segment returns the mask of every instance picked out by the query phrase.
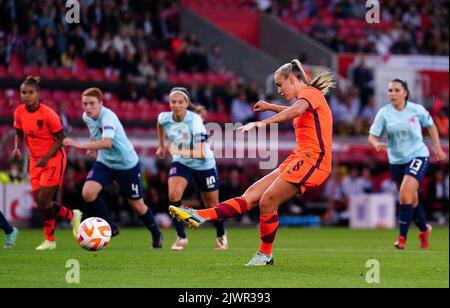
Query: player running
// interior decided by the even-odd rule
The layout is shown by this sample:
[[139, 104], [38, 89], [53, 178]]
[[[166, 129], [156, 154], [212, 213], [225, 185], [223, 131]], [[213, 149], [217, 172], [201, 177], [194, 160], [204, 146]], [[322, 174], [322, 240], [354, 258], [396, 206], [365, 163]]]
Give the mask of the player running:
[[278, 209], [281, 204], [296, 196], [299, 192], [303, 194], [307, 190], [321, 185], [328, 177], [331, 171], [331, 162], [332, 132], [333, 120], [331, 111], [324, 96], [334, 84], [334, 79], [331, 73], [327, 71], [320, 74], [311, 81], [299, 60], [295, 60], [282, 66], [275, 73], [275, 82], [278, 88], [278, 92], [288, 101], [297, 100], [292, 106], [281, 106], [259, 101], [254, 107], [254, 112], [262, 112], [268, 110], [278, 112], [275, 116], [262, 121], [250, 123], [240, 128], [243, 133], [254, 128], [262, 128], [267, 125], [287, 121], [294, 119], [297, 147], [285, 161], [277, 169], [254, 184], [240, 197], [229, 200], [210, 209], [201, 210], [185, 209], [171, 206], [169, 210], [172, 215], [192, 228], [196, 228], [206, 221], [229, 218], [244, 214], [253, 208], [259, 205], [260, 211], [260, 222], [259, 227], [261, 240], [259, 250], [245, 266], [261, 266], [272, 265], [274, 261], [272, 254], [273, 245], [279, 224]]
[[[429, 234], [432, 226], [427, 225], [423, 209], [419, 201], [419, 185], [428, 168], [430, 152], [423, 141], [422, 127], [426, 127], [434, 143], [437, 161], [443, 161], [446, 156], [442, 149], [437, 128], [427, 110], [422, 106], [409, 101], [409, 91], [407, 82], [396, 79], [389, 83], [388, 92], [390, 103], [379, 110], [370, 129], [368, 141], [378, 152], [387, 150], [391, 174], [400, 192], [399, 224], [400, 234], [394, 246], [399, 249], [405, 249], [409, 226], [413, 218], [420, 230], [419, 237], [421, 249], [429, 248]], [[387, 144], [378, 140], [384, 131], [387, 135]]]
[[65, 151], [61, 144], [65, 136], [60, 118], [55, 111], [39, 101], [39, 77], [28, 76], [20, 87], [20, 93], [22, 104], [17, 107], [14, 113], [14, 126], [16, 130], [15, 145], [13, 156], [18, 160], [21, 155], [20, 147], [25, 136], [30, 158], [29, 170], [31, 187], [34, 200], [43, 213], [43, 220], [45, 240], [36, 250], [54, 250], [56, 246], [54, 233], [55, 229], [55, 217], [57, 216], [70, 222], [73, 228], [73, 233], [75, 237], [83, 214], [78, 210], [70, 210], [52, 200], [57, 190], [61, 187], [67, 160]]
[[[172, 157], [172, 164], [170, 168], [168, 184], [170, 205], [181, 207], [183, 194], [189, 182], [193, 180], [198, 184], [205, 207], [210, 208], [219, 203], [219, 178], [213, 153], [207, 143], [206, 129], [201, 118], [198, 114], [203, 110], [191, 102], [189, 93], [184, 87], [174, 87], [170, 93], [170, 104], [171, 112], [163, 112], [159, 115], [157, 126], [159, 145], [157, 155], [162, 159], [168, 151]], [[228, 248], [228, 243], [223, 220], [215, 220], [214, 224], [216, 228], [216, 249], [224, 250]], [[175, 219], [173, 220], [178, 237], [172, 246], [172, 250], [182, 250], [188, 243], [183, 223]], [[165, 146], [165, 134], [170, 139], [170, 146]], [[191, 112], [188, 107], [197, 112]]]
[[5, 236], [4, 244], [3, 248], [6, 249], [10, 249], [14, 248], [18, 234], [19, 233], [18, 229], [10, 225], [0, 210], [0, 229], [3, 229]]
[[121, 122], [113, 111], [103, 106], [103, 92], [97, 88], [89, 88], [82, 93], [83, 119], [90, 132], [90, 142], [81, 144], [70, 138], [64, 139], [64, 145], [86, 150], [89, 156], [97, 158], [86, 179], [82, 193], [83, 198], [90, 208], [96, 211], [96, 216], [103, 218], [112, 226], [114, 236], [119, 232], [113, 223], [99, 194], [107, 186], [115, 180], [119, 184], [122, 193], [131, 207], [135, 211], [146, 228], [151, 232], [153, 241], [152, 248], [162, 248], [163, 237], [157, 225], [152, 210], [143, 202], [143, 192], [141, 176], [141, 166], [136, 151], [127, 137]]

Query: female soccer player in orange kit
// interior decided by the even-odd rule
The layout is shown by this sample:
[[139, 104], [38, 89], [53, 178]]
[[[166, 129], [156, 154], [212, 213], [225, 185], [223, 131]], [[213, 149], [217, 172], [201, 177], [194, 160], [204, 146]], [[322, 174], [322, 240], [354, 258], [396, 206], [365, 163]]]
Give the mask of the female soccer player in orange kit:
[[328, 177], [331, 172], [332, 154], [332, 134], [333, 120], [331, 110], [324, 96], [335, 83], [331, 72], [327, 71], [320, 73], [311, 81], [299, 60], [294, 60], [282, 66], [275, 73], [275, 80], [279, 94], [289, 101], [295, 99], [295, 103], [289, 107], [270, 104], [260, 100], [254, 107], [254, 112], [260, 112], [270, 110], [278, 113], [272, 117], [262, 121], [250, 123], [240, 128], [241, 132], [245, 132], [255, 128], [262, 128], [267, 125], [292, 120], [294, 123], [297, 147], [285, 161], [274, 171], [254, 184], [240, 197], [226, 201], [213, 208], [202, 210], [197, 210], [174, 207], [169, 207], [170, 214], [191, 228], [196, 228], [206, 221], [229, 218], [244, 214], [258, 205], [260, 209], [260, 235], [261, 243], [258, 251], [245, 266], [264, 266], [273, 264], [272, 247], [279, 224], [278, 207], [283, 203], [294, 197], [298, 192], [303, 193], [308, 189], [321, 185]]
[[64, 138], [64, 133], [60, 118], [57, 113], [47, 106], [41, 103], [39, 99], [39, 77], [28, 76], [20, 87], [20, 95], [22, 104], [17, 107], [14, 113], [14, 127], [16, 130], [15, 147], [12, 155], [17, 159], [21, 156], [20, 148], [23, 142], [23, 137], [25, 136], [30, 158], [30, 163], [29, 167], [31, 187], [34, 199], [43, 213], [45, 241], [35, 249], [38, 250], [52, 250], [56, 248], [55, 238], [54, 240], [55, 220], [56, 216], [71, 222], [75, 236], [81, 220], [81, 212], [77, 210], [72, 211], [57, 203], [52, 203], [52, 199], [59, 186], [61, 187], [67, 160], [65, 151], [62, 147], [62, 141]]

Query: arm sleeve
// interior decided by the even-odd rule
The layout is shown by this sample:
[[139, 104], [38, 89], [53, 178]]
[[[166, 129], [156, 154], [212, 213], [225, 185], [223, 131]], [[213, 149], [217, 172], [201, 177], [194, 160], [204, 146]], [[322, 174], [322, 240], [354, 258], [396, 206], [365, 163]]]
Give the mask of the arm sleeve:
[[430, 114], [423, 106], [419, 106], [419, 116], [420, 122], [423, 127], [428, 128], [434, 125], [434, 122]]
[[114, 139], [116, 133], [117, 123], [117, 119], [111, 114], [105, 114], [102, 118], [101, 123], [103, 131], [102, 134], [102, 139], [107, 138]]
[[47, 123], [49, 128], [52, 133], [56, 133], [61, 131], [64, 129], [59, 116], [56, 112], [52, 111], [48, 113], [47, 120], [48, 121]]
[[201, 118], [197, 115], [195, 113], [193, 121], [193, 126], [192, 128], [194, 143], [202, 143], [206, 141], [207, 140], [206, 129]]
[[385, 120], [383, 114], [382, 116], [382, 112], [378, 112], [370, 128], [369, 133], [374, 136], [379, 137], [381, 136], [384, 130], [385, 124]]
[[309, 88], [307, 89], [306, 89], [301, 92], [301, 97], [300, 95], [299, 100], [302, 99], [307, 100], [310, 105], [312, 109], [316, 109], [320, 107], [322, 100], [317, 92], [319, 90], [317, 90]]
[[23, 130], [22, 122], [21, 120], [19, 108], [16, 108], [15, 112], [14, 113], [14, 125], [13, 123], [14, 128], [21, 130]]

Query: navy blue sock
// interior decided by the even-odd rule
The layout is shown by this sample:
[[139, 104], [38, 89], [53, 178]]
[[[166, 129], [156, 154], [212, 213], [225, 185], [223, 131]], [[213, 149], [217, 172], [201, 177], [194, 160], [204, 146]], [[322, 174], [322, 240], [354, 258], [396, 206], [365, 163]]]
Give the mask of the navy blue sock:
[[418, 205], [414, 210], [413, 216], [415, 223], [420, 230], [420, 231], [424, 232], [427, 231], [427, 227], [426, 220], [422, 205], [419, 203]]
[[110, 215], [109, 214], [105, 204], [103, 200], [99, 195], [96, 200], [92, 202], [88, 203], [87, 203], [89, 215], [91, 217], [98, 217], [103, 219], [108, 222], [108, 223], [111, 227], [113, 230], [118, 228], [116, 224], [113, 221]]
[[0, 228], [2, 228], [4, 230], [5, 234], [10, 234], [14, 231], [13, 230], [12, 226], [8, 223], [6, 219], [0, 211]]
[[145, 215], [139, 216], [139, 218], [147, 229], [152, 233], [153, 240], [154, 239], [159, 238], [161, 234], [154, 217], [152, 210], [149, 207]]
[[216, 229], [216, 233], [217, 237], [221, 237], [225, 234], [224, 221], [222, 220], [214, 220], [213, 223]]
[[[176, 230], [177, 236], [184, 239], [186, 238], [186, 236], [184, 224], [183, 222], [180, 222], [174, 218], [172, 220], [174, 226]], [[182, 201], [180, 200], [175, 202], [170, 202], [170, 204], [174, 206], [179, 207], [182, 205]]]
[[405, 237], [406, 239], [408, 233], [409, 227], [413, 217], [413, 206], [410, 204], [403, 204], [405, 205], [400, 205], [399, 214], [399, 219], [400, 235]]

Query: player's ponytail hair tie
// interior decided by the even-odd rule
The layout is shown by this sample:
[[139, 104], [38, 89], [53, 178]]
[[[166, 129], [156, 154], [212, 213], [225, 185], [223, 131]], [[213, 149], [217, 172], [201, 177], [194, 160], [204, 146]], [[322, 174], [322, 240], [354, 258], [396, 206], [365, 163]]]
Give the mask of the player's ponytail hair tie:
[[34, 86], [39, 92], [40, 87], [39, 87], [41, 79], [41, 77], [39, 76], [34, 76], [28, 75], [22, 84], [23, 85], [27, 85]]

